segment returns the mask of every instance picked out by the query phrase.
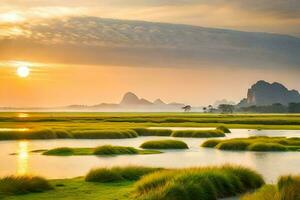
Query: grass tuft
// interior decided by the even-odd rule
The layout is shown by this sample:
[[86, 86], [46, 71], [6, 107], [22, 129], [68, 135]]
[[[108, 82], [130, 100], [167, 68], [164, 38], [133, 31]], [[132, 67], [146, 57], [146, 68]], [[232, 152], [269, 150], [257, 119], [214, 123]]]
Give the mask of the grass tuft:
[[32, 193], [36, 193], [45, 191], [53, 189], [53, 188], [46, 179], [40, 177], [32, 176], [9, 176], [0, 179], [0, 196], [3, 195], [18, 195]]
[[224, 133], [231, 133], [230, 129], [226, 128], [228, 127], [223, 126], [219, 126], [215, 129], [218, 130], [219, 130], [223, 132]]
[[94, 155], [113, 155], [130, 154], [138, 154], [139, 152], [138, 150], [132, 147], [115, 146], [109, 145], [104, 145], [102, 146], [96, 147], [93, 152]]
[[91, 170], [86, 176], [85, 179], [88, 182], [102, 182], [100, 183], [111, 182], [122, 181], [126, 180], [128, 181], [132, 181], [140, 179], [140, 178], [145, 175], [162, 169], [160, 168], [143, 167], [139, 166], [128, 166], [126, 167], [122, 167], [104, 168], [100, 168]]
[[137, 199], [144, 200], [158, 200], [162, 199], [167, 200], [190, 200], [194, 199], [209, 200], [215, 200], [219, 198], [229, 197], [261, 187], [264, 183], [263, 178], [255, 172], [249, 169], [241, 167], [225, 166], [221, 167], [195, 168], [168, 170], [164, 170], [152, 173], [144, 177], [135, 184], [135, 192]]
[[266, 185], [260, 189], [252, 193], [246, 194], [240, 199], [245, 200], [296, 200], [300, 199], [300, 176], [283, 176], [281, 177], [280, 177], [277, 183], [277, 185]]
[[174, 137], [184, 137], [201, 138], [220, 137], [225, 137], [225, 133], [220, 130], [177, 130], [179, 131], [174, 131], [171, 136]]
[[262, 137], [254, 136], [256, 137], [242, 138], [238, 138], [223, 140], [208, 140], [206, 141], [201, 145], [202, 147], [215, 148], [222, 150], [230, 150], [251, 151], [299, 151], [300, 149], [300, 144], [298, 138], [273, 137], [260, 136]]
[[146, 149], [188, 149], [188, 145], [185, 143], [181, 141], [177, 140], [152, 140], [150, 141], [145, 142], [139, 147]]
[[72, 134], [74, 138], [79, 139], [116, 139], [129, 138], [133, 138], [138, 137], [137, 133], [135, 131], [131, 130], [83, 130], [79, 131], [73, 131]]
[[132, 130], [136, 131], [139, 136], [170, 136], [172, 134], [172, 130], [168, 129], [157, 129], [141, 128], [136, 128]]
[[57, 148], [53, 149], [43, 152], [43, 155], [50, 155], [65, 156], [69, 156], [74, 154], [74, 150], [72, 148], [64, 147], [59, 147], [61, 148]]

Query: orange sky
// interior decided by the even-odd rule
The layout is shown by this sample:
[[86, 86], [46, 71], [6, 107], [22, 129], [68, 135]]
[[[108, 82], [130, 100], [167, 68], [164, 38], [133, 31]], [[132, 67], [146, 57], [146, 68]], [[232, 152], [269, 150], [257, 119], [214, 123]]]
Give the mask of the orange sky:
[[[234, 0], [105, 0], [98, 1], [91, 0], [1, 0], [0, 9], [0, 107], [7, 106], [61, 106], [73, 104], [82, 104], [91, 105], [104, 102], [118, 103], [124, 93], [131, 91], [144, 98], [151, 100], [159, 98], [167, 102], [180, 102], [195, 105], [207, 105], [224, 98], [237, 102], [246, 95], [248, 88], [257, 81], [261, 79], [271, 82], [276, 81], [285, 84], [288, 88], [300, 90], [299, 72], [300, 54], [300, 2], [295, 0], [289, 1], [259, 0], [246, 1]], [[31, 72], [28, 78], [17, 77], [16, 70], [19, 65], [29, 66]], [[260, 34], [216, 29], [204, 29], [200, 27], [208, 27], [246, 31], [264, 32]], [[150, 23], [138, 21], [128, 21], [128, 19], [162, 23]], [[193, 26], [174, 25], [165, 23], [193, 25]], [[266, 33], [289, 34], [283, 35], [264, 34]], [[15, 61], [28, 61], [24, 64]], [[105, 19], [112, 18], [119, 20]]]
[[264, 79], [268, 81], [287, 80], [282, 82], [289, 87], [298, 89], [297, 74], [287, 73], [283, 71], [278, 73], [269, 73], [268, 71], [252, 70], [243, 70], [235, 69], [234, 74], [232, 69], [219, 70], [212, 68], [208, 69], [158, 68], [145, 68], [94, 66], [80, 66], [52, 65], [40, 66], [31, 67], [31, 73], [29, 77], [25, 78], [21, 78], [16, 75], [16, 68], [11, 66], [4, 66], [0, 67], [0, 106], [60, 106], [74, 104], [84, 104], [91, 105], [105, 102], [118, 103], [125, 92], [130, 91], [134, 92], [141, 97], [153, 100], [160, 98], [167, 102], [171, 102], [175, 101], [179, 102], [190, 103], [194, 105], [203, 105], [212, 104], [216, 100], [225, 98], [236, 101], [236, 102], [246, 95], [247, 88], [257, 80]]

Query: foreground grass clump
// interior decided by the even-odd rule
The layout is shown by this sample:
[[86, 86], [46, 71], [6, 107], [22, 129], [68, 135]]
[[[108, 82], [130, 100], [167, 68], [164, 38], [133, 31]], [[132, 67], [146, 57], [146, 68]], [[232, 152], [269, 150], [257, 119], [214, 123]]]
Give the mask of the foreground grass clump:
[[136, 131], [139, 136], [170, 136], [172, 134], [172, 130], [168, 129], [157, 129], [141, 128], [136, 128], [132, 130]]
[[103, 183], [119, 181], [132, 181], [140, 179], [140, 178], [145, 175], [162, 169], [160, 168], [143, 167], [139, 166], [128, 166], [126, 167], [122, 167], [104, 168], [100, 168], [91, 170], [86, 176], [85, 179], [88, 182], [99, 182]]
[[64, 147], [56, 148], [49, 150], [36, 150], [32, 152], [42, 152], [43, 155], [54, 156], [76, 156], [91, 155], [95, 155], [102, 156], [100, 155], [106, 156], [123, 155], [128, 154], [126, 155], [141, 154], [157, 154], [162, 152], [155, 150], [143, 150], [137, 149], [133, 147], [117, 146], [108, 145], [105, 145], [94, 148], [76, 148]]
[[219, 130], [177, 130], [179, 131], [174, 131], [171, 136], [174, 137], [185, 137], [202, 138], [219, 137], [225, 137], [225, 133], [223, 131]]
[[209, 140], [205, 142], [200, 146], [204, 147], [215, 148], [222, 150], [230, 150], [251, 151], [299, 151], [300, 149], [300, 145], [299, 138], [295, 138], [273, 137], [269, 137], [264, 136], [260, 137], [238, 138], [223, 140]]
[[34, 193], [41, 192], [53, 189], [49, 182], [45, 179], [40, 177], [30, 176], [7, 176], [9, 177], [1, 178], [0, 181], [0, 198], [2, 194], [3, 195], [18, 195], [30, 193]]
[[207, 200], [214, 200], [221, 198], [234, 196], [261, 187], [264, 183], [263, 178], [255, 172], [249, 169], [241, 167], [225, 166], [221, 167], [193, 168], [170, 170], [165, 170], [153, 173], [146, 176], [136, 183], [135, 188], [136, 199], [143, 200], [192, 200], [196, 199]]
[[292, 200], [296, 200], [300, 199], [300, 176], [282, 176], [278, 181], [277, 185], [266, 185], [252, 194], [248, 194], [243, 197], [242, 196], [242, 200]]
[[177, 140], [151, 140], [153, 141], [148, 141], [143, 143], [140, 147], [146, 149], [188, 149], [188, 145], [185, 143], [181, 141]]
[[79, 131], [73, 131], [72, 134], [75, 139], [116, 139], [129, 138], [133, 138], [138, 137], [138, 134], [133, 130], [83, 130]]

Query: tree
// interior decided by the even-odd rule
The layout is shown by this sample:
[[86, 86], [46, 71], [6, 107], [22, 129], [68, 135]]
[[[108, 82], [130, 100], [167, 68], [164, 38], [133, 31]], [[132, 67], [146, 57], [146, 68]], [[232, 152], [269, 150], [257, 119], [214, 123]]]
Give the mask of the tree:
[[211, 113], [212, 113], [214, 109], [212, 105], [209, 105], [208, 108], [208, 112]]
[[192, 107], [189, 105], [187, 105], [181, 108], [185, 111], [183, 112], [187, 112], [191, 111]]
[[207, 109], [206, 107], [203, 107], [203, 112], [206, 113]]
[[218, 109], [221, 110], [222, 113], [233, 113], [235, 107], [233, 106], [235, 105], [226, 104], [222, 104], [218, 106]]
[[300, 113], [300, 103], [290, 103], [288, 106], [288, 112], [291, 113]]

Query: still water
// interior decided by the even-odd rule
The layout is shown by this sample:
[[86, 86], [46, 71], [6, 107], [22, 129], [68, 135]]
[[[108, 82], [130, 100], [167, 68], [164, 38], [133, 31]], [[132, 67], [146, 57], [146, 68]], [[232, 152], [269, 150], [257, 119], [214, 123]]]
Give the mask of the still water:
[[[246, 166], [256, 170], [264, 176], [267, 182], [275, 182], [279, 175], [294, 174], [300, 174], [300, 152], [240, 152], [222, 151], [214, 149], [202, 148], [199, 145], [208, 139], [182, 138], [177, 138], [188, 143], [190, 149], [186, 150], [166, 150], [163, 154], [149, 155], [132, 155], [108, 157], [86, 156], [59, 157], [51, 156], [44, 156], [37, 153], [30, 153], [30, 151], [40, 149], [49, 149], [59, 147], [94, 147], [106, 144], [137, 147], [145, 141], [156, 139], [165, 139], [170, 137], [140, 137], [131, 139], [103, 140], [50, 140], [4, 141], [0, 141], [0, 176], [11, 175], [22, 175], [27, 174], [43, 176], [49, 178], [70, 178], [85, 175], [91, 168], [107, 166], [135, 165], [154, 166], [173, 168], [180, 167], [219, 165], [228, 163]], [[300, 130], [266, 130], [262, 131], [239, 129], [234, 129], [231, 134], [227, 134], [227, 138], [244, 137], [258, 135], [296, 137], [300, 137]], [[18, 155], [9, 155], [12, 153], [18, 153]]]

